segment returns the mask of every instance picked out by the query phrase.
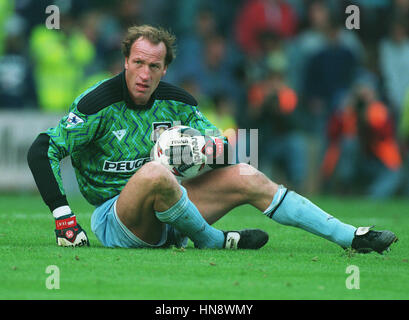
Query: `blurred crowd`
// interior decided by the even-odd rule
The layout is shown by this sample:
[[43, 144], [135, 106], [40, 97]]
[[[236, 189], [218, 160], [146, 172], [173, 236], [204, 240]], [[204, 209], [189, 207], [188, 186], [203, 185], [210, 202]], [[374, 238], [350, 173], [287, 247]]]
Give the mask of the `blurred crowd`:
[[[164, 80], [182, 86], [197, 98], [202, 111], [219, 129], [259, 128], [259, 169], [277, 181], [303, 192], [317, 192], [385, 198], [397, 195], [409, 196], [409, 0], [114, 0], [0, 0], [0, 109], [35, 109], [47, 112], [66, 112], [75, 97], [88, 87], [123, 70], [123, 58], [120, 52], [121, 40], [128, 26], [149, 23], [169, 29], [177, 36], [177, 57], [170, 67]], [[60, 30], [46, 29], [45, 21], [49, 15], [44, 10], [49, 5], [56, 5], [60, 11]], [[359, 7], [359, 29], [348, 30], [345, 25], [348, 14], [344, 11], [349, 4]]]

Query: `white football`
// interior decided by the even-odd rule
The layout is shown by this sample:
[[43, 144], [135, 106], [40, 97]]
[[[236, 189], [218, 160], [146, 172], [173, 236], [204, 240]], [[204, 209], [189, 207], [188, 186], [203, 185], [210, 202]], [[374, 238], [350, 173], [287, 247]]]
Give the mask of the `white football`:
[[[174, 175], [182, 180], [192, 178], [202, 173], [205, 166], [206, 158], [202, 151], [205, 144], [205, 140], [201, 133], [197, 130], [187, 126], [178, 125], [170, 128], [164, 131], [157, 140], [153, 149], [153, 160], [159, 162], [169, 169]], [[171, 157], [170, 156], [171, 148], [175, 154]]]

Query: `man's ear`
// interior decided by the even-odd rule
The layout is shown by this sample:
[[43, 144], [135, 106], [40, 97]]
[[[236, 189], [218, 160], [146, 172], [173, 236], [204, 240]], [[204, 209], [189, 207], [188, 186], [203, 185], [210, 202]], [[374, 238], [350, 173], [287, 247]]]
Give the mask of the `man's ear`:
[[162, 74], [162, 77], [166, 75], [167, 70], [167, 66], [165, 66]]
[[128, 67], [128, 57], [125, 57], [124, 67], [127, 71]]

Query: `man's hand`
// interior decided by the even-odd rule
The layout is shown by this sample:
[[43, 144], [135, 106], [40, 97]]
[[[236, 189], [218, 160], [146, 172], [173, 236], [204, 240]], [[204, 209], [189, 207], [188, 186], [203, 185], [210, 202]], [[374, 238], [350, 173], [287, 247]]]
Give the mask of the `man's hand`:
[[228, 145], [223, 139], [216, 137], [206, 135], [204, 138], [205, 142], [203, 147], [201, 151], [206, 157], [206, 163], [211, 167], [215, 168], [219, 166], [223, 166], [228, 165]]
[[56, 230], [55, 228], [56, 237], [56, 241], [59, 246], [71, 247], [82, 246], [86, 245], [89, 246], [89, 242], [86, 233], [76, 221], [76, 217], [72, 212], [71, 214], [63, 216], [55, 220], [56, 224]]
[[168, 148], [164, 151], [167, 157], [170, 165], [188, 165], [207, 164], [213, 168], [228, 165], [228, 150], [229, 146], [226, 140], [220, 138], [206, 135], [197, 135], [197, 136], [177, 138], [170, 140]]

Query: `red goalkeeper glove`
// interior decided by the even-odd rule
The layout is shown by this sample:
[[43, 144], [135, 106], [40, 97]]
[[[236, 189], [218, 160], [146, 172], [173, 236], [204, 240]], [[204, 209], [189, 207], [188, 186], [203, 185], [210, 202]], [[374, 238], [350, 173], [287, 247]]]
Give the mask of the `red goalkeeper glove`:
[[206, 156], [206, 162], [210, 167], [215, 168], [222, 166], [225, 166], [229, 164], [228, 154], [229, 146], [228, 142], [224, 139], [216, 137], [204, 135], [205, 143], [202, 149], [202, 153]]
[[56, 224], [56, 230], [55, 228], [56, 237], [56, 241], [59, 246], [71, 247], [82, 246], [86, 245], [89, 246], [89, 241], [85, 231], [81, 227], [76, 221], [76, 217], [72, 212], [71, 214], [63, 216], [55, 220]]

